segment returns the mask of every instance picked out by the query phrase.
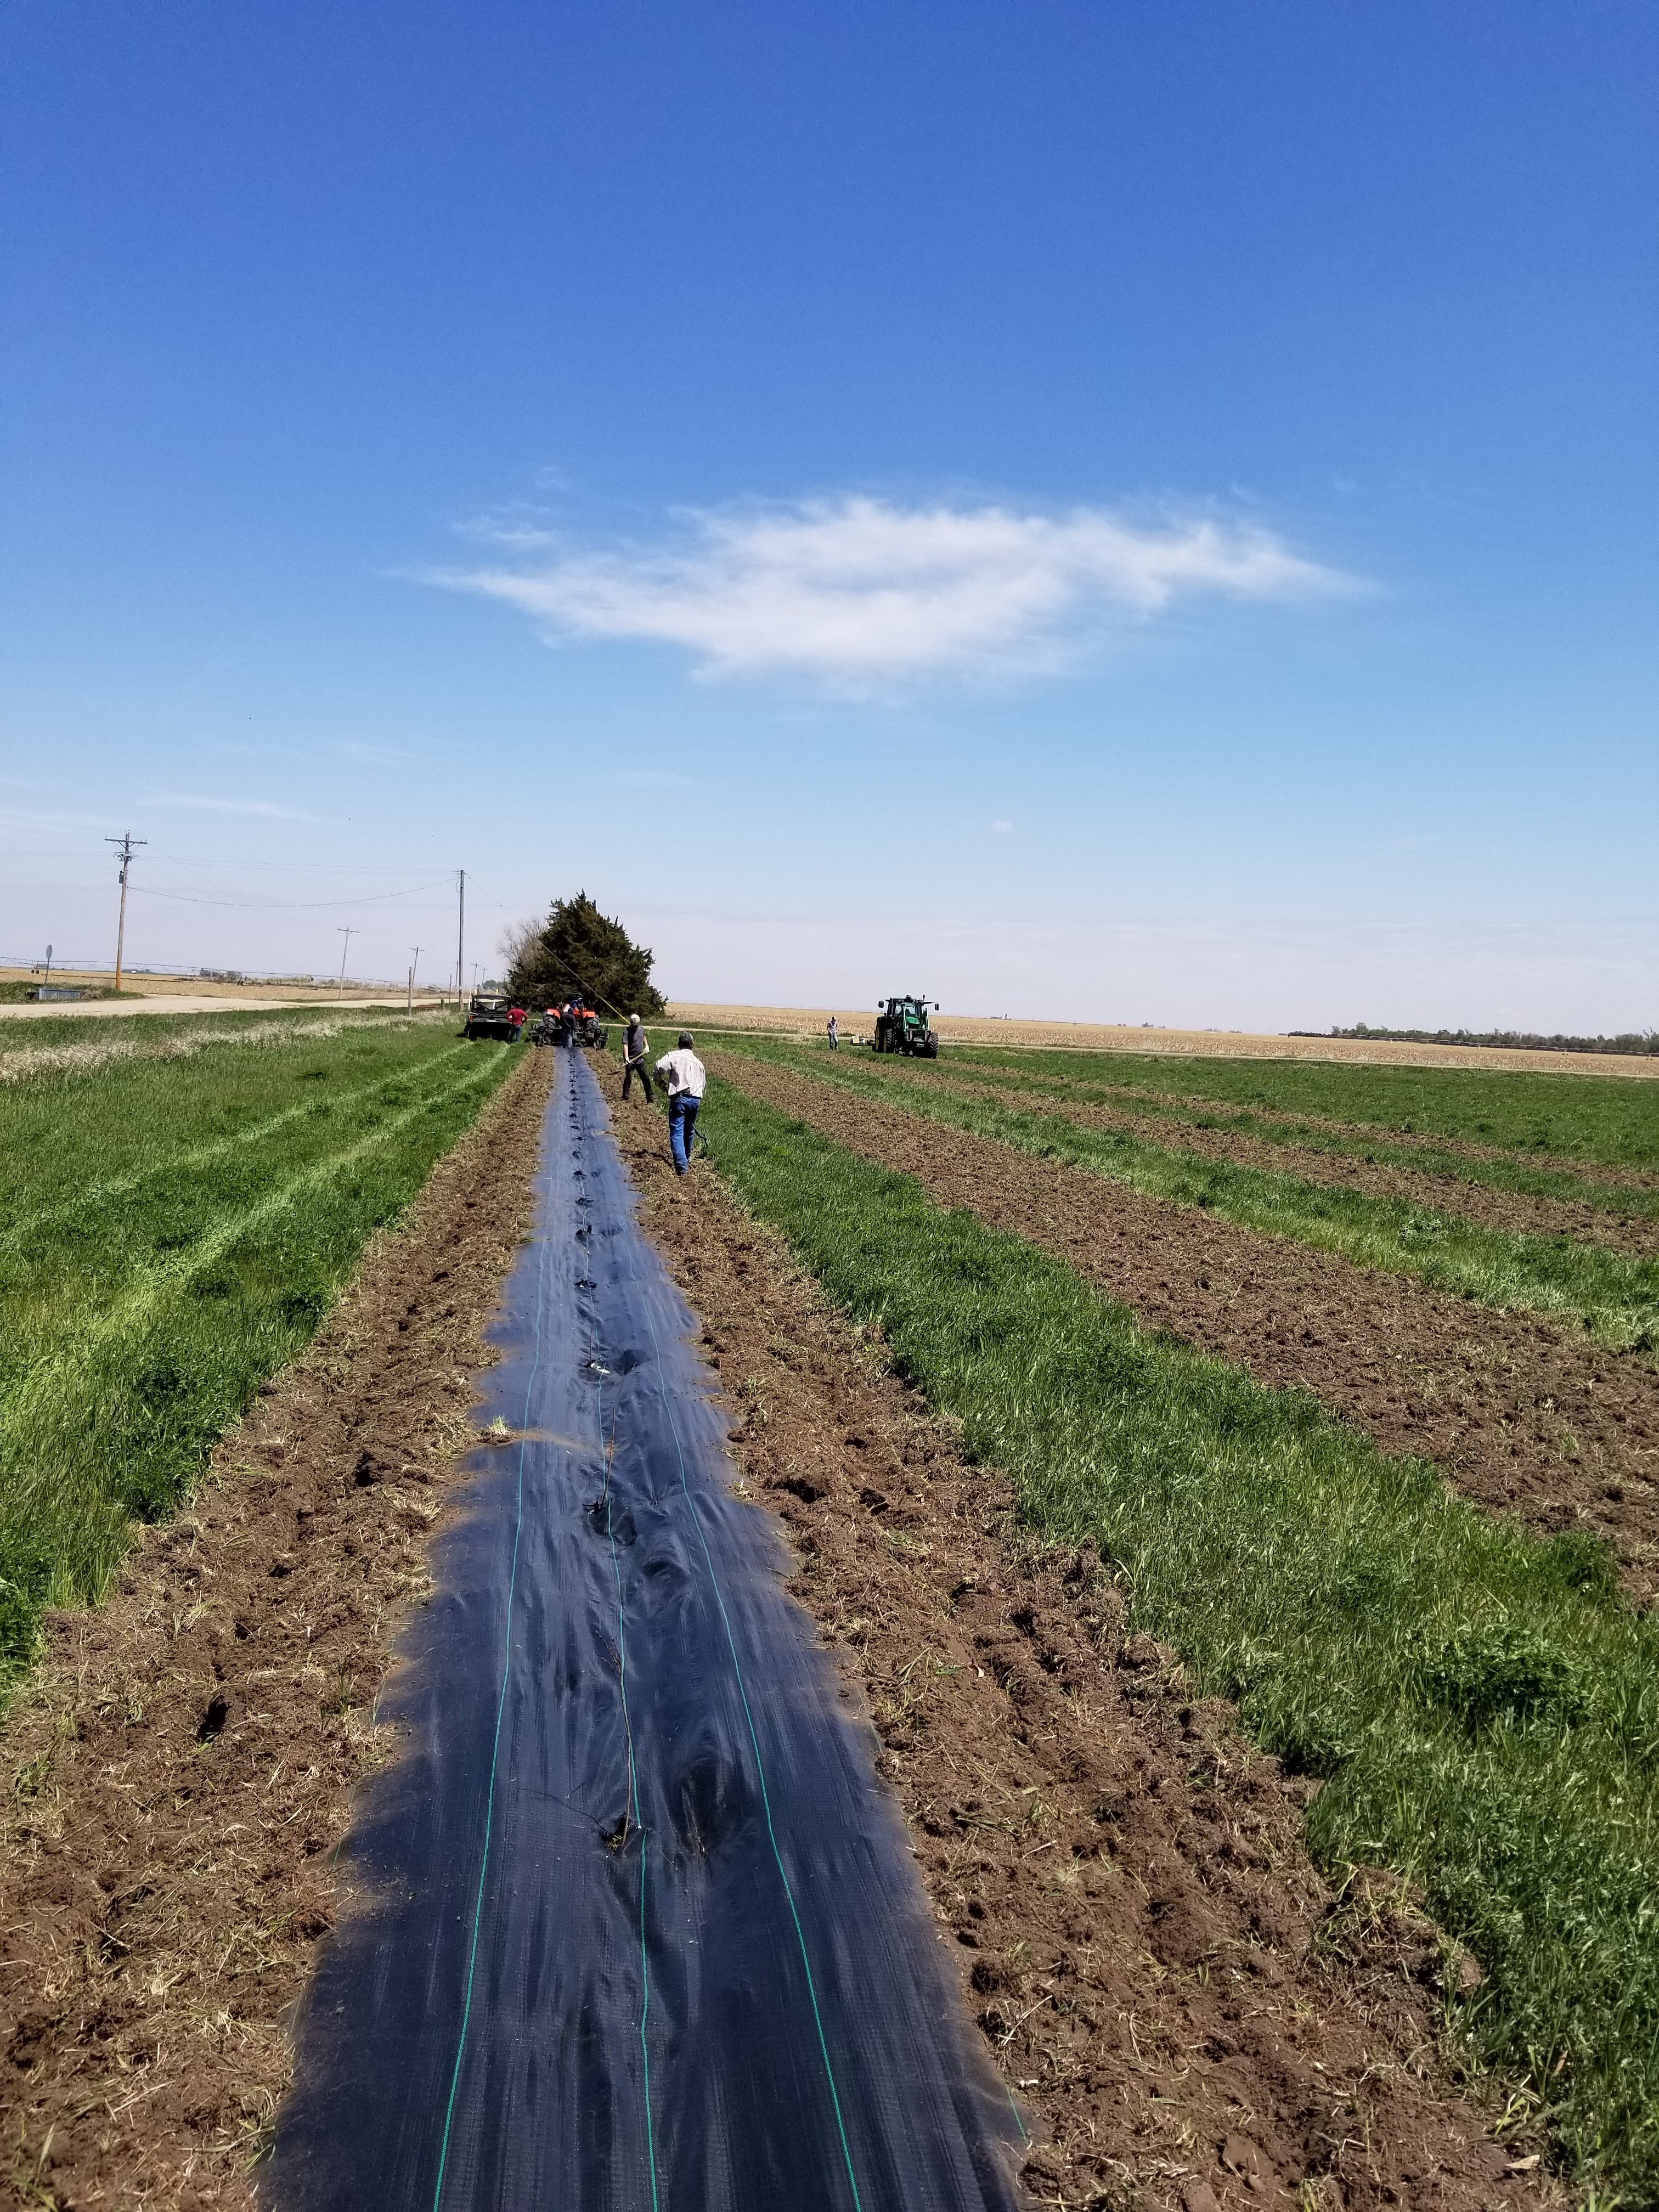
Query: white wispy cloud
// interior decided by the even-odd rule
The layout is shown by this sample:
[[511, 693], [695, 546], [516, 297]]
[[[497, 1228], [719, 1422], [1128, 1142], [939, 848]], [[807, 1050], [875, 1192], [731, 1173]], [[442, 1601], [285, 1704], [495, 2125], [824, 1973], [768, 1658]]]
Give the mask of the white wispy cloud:
[[684, 648], [708, 675], [793, 672], [836, 682], [870, 683], [961, 671], [1054, 668], [1123, 623], [1144, 623], [1188, 599], [1291, 603], [1352, 591], [1354, 580], [1293, 550], [1280, 536], [1255, 522], [1205, 513], [1142, 520], [1100, 507], [1049, 514], [1000, 505], [903, 507], [873, 496], [851, 495], [793, 504], [686, 512], [662, 543], [539, 549], [514, 517], [494, 539], [504, 559], [495, 564], [439, 573], [428, 580], [502, 601], [533, 617], [550, 638], [650, 641]]
[[175, 808], [293, 820], [313, 820], [313, 817], [270, 800], [236, 800], [204, 795], [174, 793], [151, 798], [145, 804], [160, 808]]

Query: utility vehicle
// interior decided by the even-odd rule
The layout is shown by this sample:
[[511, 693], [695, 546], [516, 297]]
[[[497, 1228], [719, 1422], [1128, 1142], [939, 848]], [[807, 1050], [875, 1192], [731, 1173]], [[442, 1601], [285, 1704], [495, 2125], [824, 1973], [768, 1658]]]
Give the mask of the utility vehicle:
[[510, 1042], [519, 1041], [524, 1017], [523, 1011], [513, 1006], [506, 994], [483, 993], [472, 994], [464, 1034], [470, 1040], [483, 1037]]

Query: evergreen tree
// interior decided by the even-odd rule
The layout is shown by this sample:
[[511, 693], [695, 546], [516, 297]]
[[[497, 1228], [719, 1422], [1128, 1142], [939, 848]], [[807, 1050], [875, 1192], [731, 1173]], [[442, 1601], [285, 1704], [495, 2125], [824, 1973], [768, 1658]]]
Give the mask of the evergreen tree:
[[535, 1009], [580, 998], [603, 1016], [620, 1019], [633, 1012], [655, 1017], [665, 1012], [665, 1000], [649, 981], [653, 956], [649, 949], [635, 946], [618, 921], [604, 916], [585, 891], [554, 902], [544, 927], [527, 927], [514, 940], [507, 990], [516, 1003]]

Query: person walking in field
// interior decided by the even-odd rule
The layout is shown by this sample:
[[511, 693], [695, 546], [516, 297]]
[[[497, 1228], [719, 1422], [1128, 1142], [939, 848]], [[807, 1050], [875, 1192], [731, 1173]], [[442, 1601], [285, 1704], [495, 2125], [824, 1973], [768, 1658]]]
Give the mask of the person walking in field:
[[667, 1085], [671, 1146], [676, 1174], [683, 1177], [690, 1168], [696, 1118], [707, 1083], [706, 1069], [695, 1054], [693, 1033], [684, 1030], [679, 1033], [677, 1049], [658, 1060], [656, 1072]]
[[833, 1052], [838, 1050], [839, 1032], [837, 1017], [832, 1012], [826, 1025], [826, 1030], [830, 1049]]
[[629, 1099], [633, 1081], [637, 1075], [647, 1105], [653, 1102], [652, 1079], [648, 1061], [649, 1041], [640, 1016], [635, 1013], [629, 1015], [623, 1044], [624, 1070], [622, 1094], [624, 1102]]

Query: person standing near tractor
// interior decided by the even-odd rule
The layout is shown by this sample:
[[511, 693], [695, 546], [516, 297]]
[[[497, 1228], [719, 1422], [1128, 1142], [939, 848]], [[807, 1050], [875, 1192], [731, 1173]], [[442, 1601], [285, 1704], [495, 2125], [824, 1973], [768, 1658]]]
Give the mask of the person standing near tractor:
[[648, 1061], [649, 1041], [640, 1016], [635, 1012], [629, 1017], [623, 1047], [624, 1069], [622, 1093], [624, 1103], [629, 1099], [633, 1081], [637, 1075], [642, 1087], [647, 1105], [653, 1102], [652, 1079]]
[[838, 1050], [839, 1032], [837, 1017], [832, 1012], [826, 1025], [826, 1031], [830, 1049], [833, 1052]]
[[681, 1030], [676, 1050], [663, 1056], [656, 1064], [656, 1072], [667, 1085], [671, 1148], [677, 1176], [684, 1176], [690, 1164], [696, 1121], [708, 1079], [705, 1068], [695, 1053], [693, 1033]]

